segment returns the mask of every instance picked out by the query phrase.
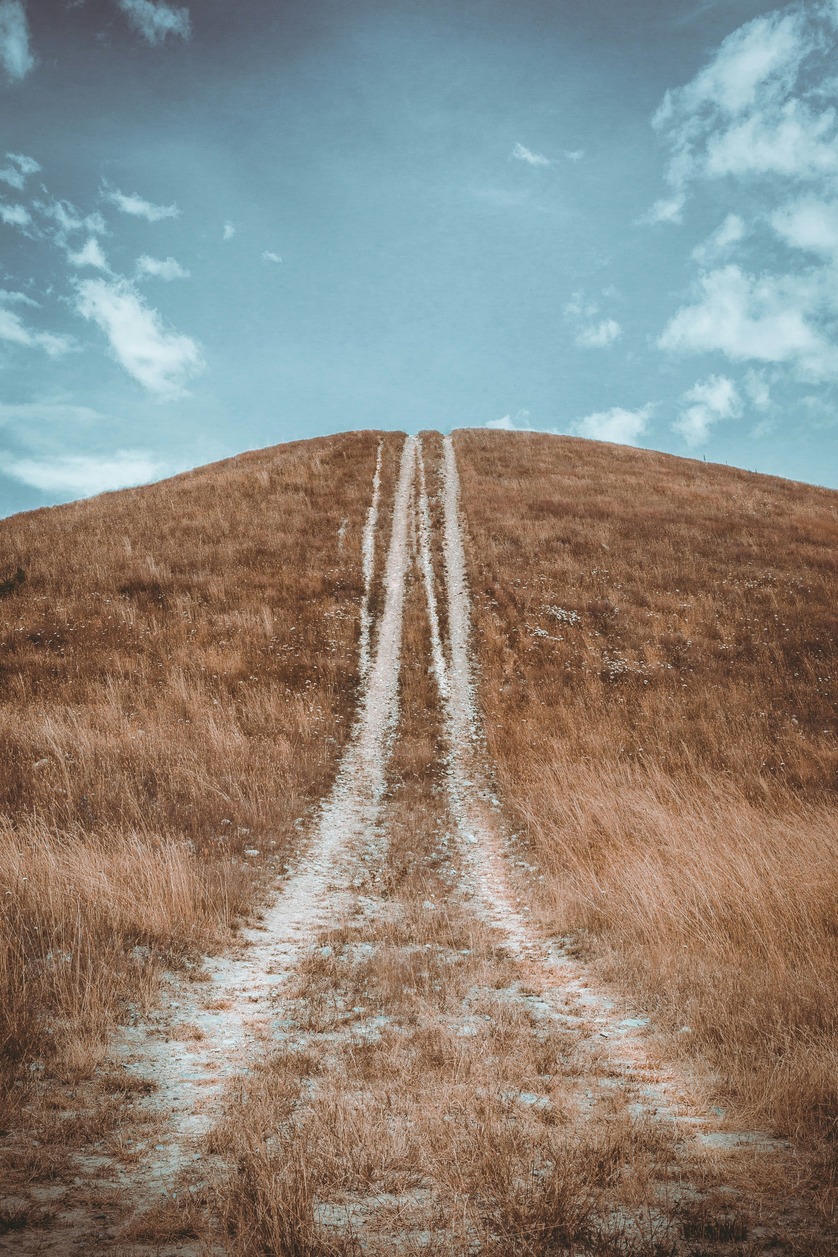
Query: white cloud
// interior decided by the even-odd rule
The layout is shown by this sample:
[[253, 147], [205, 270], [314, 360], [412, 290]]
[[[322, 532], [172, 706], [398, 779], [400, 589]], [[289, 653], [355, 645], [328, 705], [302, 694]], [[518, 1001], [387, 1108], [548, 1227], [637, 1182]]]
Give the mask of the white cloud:
[[619, 323], [613, 318], [600, 319], [600, 308], [597, 303], [586, 298], [582, 292], [575, 292], [564, 308], [564, 318], [576, 329], [575, 344], [583, 348], [606, 348], [615, 342], [622, 334], [622, 329]]
[[741, 402], [734, 382], [726, 376], [713, 376], [697, 384], [683, 396], [682, 401], [685, 405], [672, 427], [682, 436], [690, 447], [694, 447], [703, 443], [707, 440], [712, 426], [722, 420], [737, 417], [741, 414]]
[[704, 173], [711, 177], [763, 175], [775, 175], [809, 180], [838, 170], [838, 155], [835, 148], [836, 130], [834, 110], [829, 109], [821, 113], [812, 110], [803, 102], [792, 99], [769, 115], [758, 113], [718, 134], [708, 137], [704, 162]]
[[570, 425], [572, 433], [585, 438], [622, 444], [635, 445], [646, 432], [654, 409], [654, 404], [648, 404], [638, 410], [630, 411], [619, 407], [615, 407], [607, 411], [593, 413], [577, 421]]
[[825, 305], [835, 297], [827, 277], [815, 274], [752, 277], [733, 264], [702, 274], [698, 287], [698, 300], [677, 311], [658, 340], [658, 346], [665, 350], [685, 352], [721, 352], [731, 359], [790, 364], [803, 379], [822, 380], [838, 377], [838, 347], [831, 343], [814, 324]]
[[34, 201], [34, 207], [38, 213], [55, 224], [54, 239], [60, 244], [64, 243], [68, 235], [85, 229], [89, 234], [104, 234], [106, 228], [102, 217], [98, 212], [83, 217], [71, 202], [55, 199], [50, 201]]
[[604, 348], [609, 346], [622, 335], [621, 326], [615, 319], [609, 318], [581, 330], [575, 338], [575, 343], [579, 346], [585, 348]]
[[0, 203], [0, 220], [7, 225], [22, 226], [28, 225], [31, 221], [31, 216], [28, 210], [21, 204], [16, 204], [12, 205], [4, 203]]
[[[838, 111], [835, 107], [838, 80], [833, 71], [838, 34], [838, 1], [784, 7], [747, 23], [726, 38], [708, 62], [687, 85], [667, 92], [653, 122], [670, 149], [666, 174], [670, 195], [651, 210], [648, 219], [680, 221], [693, 185], [724, 182], [725, 192], [735, 194], [745, 186], [750, 214], [747, 226], [738, 212], [729, 213], [717, 230], [691, 252], [694, 261], [706, 271], [695, 286], [694, 296], [673, 315], [658, 341], [659, 348], [683, 352], [721, 352], [731, 360], [779, 364], [799, 379], [822, 382], [838, 379]], [[777, 242], [787, 247], [791, 260], [776, 273], [753, 274], [736, 262], [742, 242], [754, 235], [763, 244], [769, 229], [775, 236], [762, 256], [777, 256]]]
[[747, 234], [744, 222], [740, 216], [730, 213], [713, 233], [703, 242], [692, 250], [692, 257], [703, 266], [718, 260], [731, 250], [732, 246], [739, 243]]
[[10, 163], [7, 167], [0, 169], [0, 179], [18, 190], [22, 190], [29, 175], [40, 171], [41, 167], [33, 158], [23, 154], [17, 154], [9, 152], [6, 156]]
[[744, 24], [725, 39], [713, 59], [684, 87], [667, 92], [655, 116], [655, 125], [663, 130], [677, 118], [691, 117], [701, 109], [710, 109], [724, 116], [737, 116], [765, 99], [774, 99], [790, 89], [802, 61], [812, 49], [801, 11], [785, 13], [776, 11]]
[[0, 0], [0, 59], [8, 77], [13, 80], [22, 80], [34, 66], [35, 60], [29, 48], [29, 33], [24, 3], [20, 0]]
[[74, 267], [83, 267], [88, 266], [105, 271], [109, 271], [108, 263], [96, 237], [90, 236], [80, 251], [68, 253], [68, 259]]
[[162, 397], [176, 396], [184, 392], [186, 381], [205, 369], [200, 346], [191, 338], [166, 329], [159, 314], [147, 305], [133, 286], [125, 279], [105, 280], [85, 280], [78, 285], [77, 310], [83, 317], [96, 323], [107, 336], [114, 356], [127, 372], [148, 390]]
[[838, 262], [838, 201], [823, 201], [812, 197], [781, 206], [770, 217], [771, 224], [777, 234], [792, 247], [831, 258]]
[[73, 343], [68, 338], [49, 333], [35, 332], [28, 328], [17, 314], [10, 310], [0, 306], [0, 340], [21, 346], [41, 348], [51, 357], [57, 357], [69, 351]]
[[689, 185], [698, 178], [777, 176], [808, 180], [838, 171], [836, 110], [816, 103], [828, 94], [829, 55], [834, 53], [838, 7], [822, 4], [776, 11], [747, 23], [726, 38], [708, 64], [686, 85], [667, 92], [652, 122], [670, 149], [667, 176], [671, 197], [658, 202], [648, 216], [656, 221], [679, 221]]
[[770, 386], [763, 373], [750, 368], [746, 373], [744, 381], [744, 387], [749, 399], [757, 410], [765, 410], [771, 405]]
[[78, 497], [86, 497], [102, 492], [146, 483], [165, 475], [168, 469], [166, 465], [146, 452], [133, 450], [118, 450], [109, 455], [64, 455], [46, 459], [22, 458], [5, 460], [3, 471], [26, 484], [45, 492], [56, 493], [68, 493]]
[[135, 194], [127, 195], [115, 188], [107, 188], [105, 194], [108, 200], [124, 213], [137, 217], [141, 217], [152, 223], [179, 216], [180, 210], [176, 205], [162, 206], [154, 204]]
[[31, 449], [35, 442], [31, 439], [34, 433], [43, 434], [47, 427], [65, 426], [69, 424], [84, 428], [100, 422], [108, 424], [112, 421], [92, 408], [53, 401], [38, 401], [23, 403], [0, 403], [0, 427], [16, 427], [20, 429], [19, 435]]
[[161, 0], [117, 0], [118, 6], [137, 30], [153, 45], [161, 43], [170, 35], [178, 35], [186, 40], [190, 34], [190, 20], [188, 8], [176, 7]]
[[224, 241], [229, 241], [233, 239], [236, 234], [236, 227], [232, 222], [228, 221], [224, 224], [222, 236]]
[[583, 159], [585, 155], [585, 150], [563, 150], [563, 156], [568, 160], [575, 163]]
[[533, 167], [546, 167], [552, 164], [551, 160], [545, 156], [531, 150], [519, 142], [514, 145], [510, 155], [513, 159], [521, 161]]
[[489, 429], [509, 431], [534, 431], [530, 421], [530, 414], [529, 410], [521, 409], [513, 416], [508, 414], [500, 418], [487, 421], [484, 426]]
[[263, 261], [271, 263], [282, 263], [282, 257], [274, 252], [266, 250], [262, 252], [261, 257]]
[[658, 199], [640, 219], [641, 223], [657, 224], [662, 223], [681, 223], [683, 216], [683, 211], [686, 199], [683, 194], [679, 193], [671, 197]]
[[137, 259], [136, 268], [138, 278], [149, 277], [159, 278], [166, 281], [189, 277], [190, 272], [184, 268], [171, 256], [161, 260], [147, 255], [143, 255]]
[[31, 308], [38, 308], [39, 303], [27, 295], [18, 291], [0, 290], [0, 304], [20, 304], [25, 305]]

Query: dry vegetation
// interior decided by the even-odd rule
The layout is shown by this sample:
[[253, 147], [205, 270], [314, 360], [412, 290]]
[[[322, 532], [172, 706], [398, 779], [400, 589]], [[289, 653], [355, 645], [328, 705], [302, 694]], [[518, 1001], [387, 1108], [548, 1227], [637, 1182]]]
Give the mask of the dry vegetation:
[[[585, 1253], [624, 1257], [727, 1251], [727, 1241], [743, 1242], [737, 1251], [762, 1252], [749, 1238], [759, 1218], [759, 1187], [752, 1178], [750, 1200], [720, 1189], [718, 1159], [688, 1153], [671, 1126], [636, 1114], [639, 1088], [604, 1063], [591, 1027], [562, 1028], [474, 910], [448, 812], [440, 764], [444, 754], [419, 574], [414, 567], [406, 611], [401, 720], [382, 825], [389, 839], [357, 853], [355, 907], [318, 941], [295, 982], [284, 1049], [246, 1077], [206, 1146], [207, 1157], [224, 1159], [214, 1176], [202, 1171], [178, 1216], [181, 1226], [236, 1257], [357, 1257], [361, 1254], [514, 1257]], [[151, 1216], [140, 1232], [160, 1239], [160, 1217]]]
[[[435, 691], [413, 513], [400, 688], [401, 712], [380, 820], [336, 865], [347, 915], [318, 937], [270, 1007], [280, 1051], [255, 1057], [227, 1090], [220, 1119], [163, 1197], [147, 1188], [165, 1112], [150, 1078], [104, 1050], [113, 1020], [151, 1008], [162, 969], [200, 973], [200, 953], [222, 948], [300, 847], [301, 819], [328, 790], [355, 711], [361, 578], [360, 542], [378, 439], [365, 433], [262, 451], [152, 487], [0, 522], [0, 859], [0, 1043], [8, 1127], [25, 1110], [27, 1137], [3, 1141], [17, 1193], [0, 1200], [0, 1234], [28, 1230], [27, 1253], [54, 1244], [143, 1256], [346, 1257], [353, 1254], [652, 1257], [831, 1252], [829, 1143], [836, 1116], [835, 733], [833, 705], [836, 494], [719, 468], [578, 441], [480, 432], [457, 436], [485, 730], [511, 829], [522, 903], [671, 1032], [664, 1045], [693, 1061], [738, 1122], [765, 1123], [818, 1153], [819, 1218], [789, 1173], [795, 1155], [759, 1141], [740, 1148], [662, 1090], [661, 1038], [642, 1032], [640, 1063], [555, 976], [514, 958], [485, 914], [446, 791], [444, 714]], [[372, 613], [379, 617], [400, 437], [386, 437]], [[441, 588], [440, 438], [425, 438], [438, 592]], [[62, 1104], [49, 1097], [98, 1068], [97, 1081]], [[176, 1003], [166, 1034], [202, 1035]]]
[[[702, 463], [566, 438], [466, 431], [456, 438], [470, 546], [475, 638], [488, 743], [509, 817], [545, 880], [531, 887], [550, 930], [567, 935], [621, 988], [634, 993], [672, 1034], [673, 1047], [712, 1068], [720, 1097], [747, 1120], [816, 1144], [827, 1160], [836, 1130], [838, 972], [836, 798], [838, 755], [835, 701], [838, 497], [834, 492]], [[829, 1165], [823, 1165], [824, 1208], [832, 1209]]]
[[[258, 900], [269, 874], [281, 869], [297, 837], [296, 823], [329, 785], [354, 707], [360, 573], [359, 548], [378, 438], [364, 434], [287, 445], [234, 459], [149, 487], [7, 519], [0, 530], [0, 682], [0, 1063], [10, 1122], [25, 1093], [22, 1078], [82, 1075], [97, 1064], [111, 1020], [151, 997], [160, 969], [180, 965], [226, 940], [231, 924]], [[385, 462], [385, 501], [399, 438], [391, 438]]]

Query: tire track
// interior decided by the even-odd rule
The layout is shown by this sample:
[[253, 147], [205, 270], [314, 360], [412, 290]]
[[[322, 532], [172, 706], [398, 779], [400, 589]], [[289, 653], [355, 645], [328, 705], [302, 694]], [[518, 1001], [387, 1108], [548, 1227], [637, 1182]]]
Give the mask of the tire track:
[[362, 561], [363, 593], [360, 614], [359, 673], [362, 680], [366, 677], [370, 667], [371, 614], [370, 603], [374, 571], [375, 545], [379, 509], [383, 442], [379, 441], [377, 452], [371, 503], [367, 513], [362, 538]]

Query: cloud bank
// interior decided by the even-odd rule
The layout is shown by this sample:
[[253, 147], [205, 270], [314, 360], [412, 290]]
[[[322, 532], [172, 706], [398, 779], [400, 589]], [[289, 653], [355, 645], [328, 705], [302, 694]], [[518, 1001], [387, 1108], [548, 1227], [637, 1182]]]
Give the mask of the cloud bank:
[[[663, 351], [685, 354], [721, 354], [731, 362], [775, 364], [794, 380], [821, 385], [838, 379], [838, 82], [834, 72], [838, 36], [837, 2], [790, 5], [746, 23], [727, 37], [704, 67], [686, 84], [667, 92], [652, 121], [668, 150], [667, 193], [650, 211], [653, 221], [682, 222], [691, 196], [711, 188], [714, 198], [743, 195], [749, 213], [729, 212], [711, 236], [691, 251], [699, 268], [687, 300], [673, 313], [656, 342]], [[699, 419], [680, 430], [702, 440], [708, 426]], [[758, 257], [773, 259], [773, 269], [754, 270], [749, 249]]]

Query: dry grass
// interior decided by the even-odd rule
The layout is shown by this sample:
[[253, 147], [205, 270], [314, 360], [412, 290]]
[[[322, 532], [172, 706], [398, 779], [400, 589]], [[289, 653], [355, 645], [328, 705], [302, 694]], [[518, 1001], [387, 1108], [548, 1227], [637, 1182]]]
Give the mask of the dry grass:
[[552, 930], [571, 935], [617, 984], [635, 994], [673, 1033], [673, 1046], [712, 1066], [720, 1094], [743, 1115], [801, 1139], [832, 1137], [836, 1121], [838, 961], [834, 910], [838, 881], [835, 809], [838, 762], [835, 710], [838, 494], [717, 466], [567, 438], [464, 431], [457, 438], [475, 613], [475, 636], [489, 749], [513, 826], [520, 829], [544, 881], [531, 887]]
[[[53, 1072], [83, 1074], [96, 1064], [111, 1019], [150, 997], [160, 967], [178, 965], [225, 940], [231, 924], [257, 902], [267, 877], [293, 852], [300, 819], [328, 787], [354, 710], [361, 537], [378, 437], [361, 434], [289, 445], [236, 458], [154, 486], [10, 518], [0, 523], [0, 577], [23, 570], [26, 580], [12, 579], [0, 604], [0, 914], [0, 1055], [7, 1086], [20, 1064], [40, 1055]], [[399, 442], [385, 437], [385, 502]]]
[[292, 1002], [284, 1004], [287, 1047], [247, 1075], [206, 1149], [224, 1163], [210, 1189], [199, 1236], [238, 1257], [348, 1257], [353, 1254], [524, 1257], [585, 1253], [629, 1257], [724, 1252], [727, 1239], [741, 1240], [738, 1253], [763, 1251], [750, 1243], [752, 1223], [759, 1220], [758, 1186], [746, 1202], [734, 1192], [719, 1193], [718, 1165], [689, 1165], [672, 1127], [632, 1113], [638, 1095], [631, 1079], [609, 1077], [588, 1038], [544, 1017], [541, 1000], [521, 985], [519, 966], [499, 949], [496, 934], [475, 914], [453, 836], [439, 767], [443, 751], [420, 585], [414, 570], [407, 597], [401, 721], [382, 826], [389, 844], [361, 853], [355, 880], [361, 897], [354, 912], [316, 941], [300, 972]]

